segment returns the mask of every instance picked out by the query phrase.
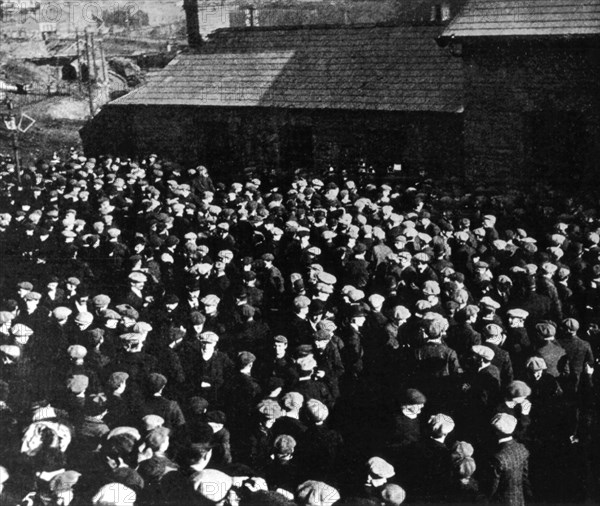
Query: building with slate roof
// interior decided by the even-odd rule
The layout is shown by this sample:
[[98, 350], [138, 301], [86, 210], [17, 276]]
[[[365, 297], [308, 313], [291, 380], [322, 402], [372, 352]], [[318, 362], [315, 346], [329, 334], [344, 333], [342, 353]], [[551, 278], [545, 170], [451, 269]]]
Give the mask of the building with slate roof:
[[214, 170], [235, 170], [254, 165], [261, 171], [306, 169], [352, 168], [362, 161], [380, 170], [401, 163], [407, 170], [428, 169], [433, 172], [454, 172], [460, 169], [462, 158], [462, 114], [463, 92], [462, 61], [437, 44], [440, 26], [349, 26], [231, 29], [217, 31], [198, 51], [181, 54], [145, 85], [105, 107], [83, 134], [87, 153], [127, 152], [133, 155], [159, 150], [165, 155], [190, 164], [203, 162]]
[[453, 52], [461, 56], [465, 64], [465, 107], [464, 118], [465, 166], [470, 176], [504, 176], [520, 174], [538, 178], [553, 178], [580, 185], [588, 178], [595, 182], [599, 173], [600, 140], [600, 0], [469, 0], [461, 12], [444, 30], [440, 41]]
[[[201, 162], [216, 170], [230, 171], [253, 165], [262, 171], [286, 171], [299, 168], [351, 170], [363, 162], [383, 171], [392, 164], [400, 164], [409, 173], [423, 168], [433, 175], [456, 175], [471, 178], [556, 178], [580, 184], [583, 178], [597, 178], [600, 143], [599, 103], [600, 95], [600, 0], [468, 0], [446, 26], [405, 22], [396, 25], [314, 26], [227, 29], [215, 32], [198, 50], [180, 55], [146, 85], [111, 103], [82, 133], [87, 151], [94, 154], [109, 151], [143, 154], [154, 149], [189, 164]], [[431, 12], [435, 15], [438, 4], [432, 4]]]

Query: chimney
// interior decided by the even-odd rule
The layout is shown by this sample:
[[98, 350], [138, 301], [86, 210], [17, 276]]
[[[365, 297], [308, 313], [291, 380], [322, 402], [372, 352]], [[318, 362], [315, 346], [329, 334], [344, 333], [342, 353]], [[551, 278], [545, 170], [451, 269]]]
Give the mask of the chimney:
[[198, 0], [184, 0], [184, 8], [186, 15], [186, 22], [188, 39], [188, 43], [191, 48], [199, 48], [202, 44], [202, 38], [200, 34]]

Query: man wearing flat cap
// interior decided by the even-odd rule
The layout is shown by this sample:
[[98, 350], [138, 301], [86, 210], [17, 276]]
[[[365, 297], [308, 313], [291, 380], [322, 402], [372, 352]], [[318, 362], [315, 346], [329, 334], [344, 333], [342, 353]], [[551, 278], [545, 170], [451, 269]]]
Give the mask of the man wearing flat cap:
[[142, 410], [143, 416], [148, 415], [157, 415], [163, 418], [164, 422], [164, 426], [174, 431], [174, 438], [183, 438], [184, 434], [185, 418], [179, 405], [176, 401], [165, 398], [162, 394], [164, 389], [167, 384], [167, 378], [161, 374], [153, 372], [146, 377], [145, 384], [145, 396], [143, 401]]
[[234, 365], [230, 358], [224, 353], [216, 349], [220, 337], [212, 331], [205, 331], [200, 336], [200, 353], [190, 359], [187, 364], [188, 368], [185, 372], [187, 381], [189, 384], [190, 393], [194, 395], [199, 395], [209, 401], [212, 407], [219, 408], [223, 406], [224, 399], [222, 398], [221, 391], [224, 384], [228, 378], [230, 378], [234, 370]]
[[537, 345], [535, 351], [535, 355], [542, 357], [546, 363], [547, 367], [547, 372], [553, 376], [558, 378], [568, 364], [568, 358], [565, 349], [560, 345], [556, 339], [556, 333], [557, 331], [555, 323], [551, 321], [542, 321], [535, 326], [537, 337]]
[[129, 290], [119, 300], [120, 304], [128, 304], [139, 312], [143, 310], [146, 304], [145, 294], [143, 291], [148, 277], [143, 273], [136, 271], [129, 273], [128, 279], [130, 286]]
[[529, 452], [524, 445], [515, 441], [512, 436], [518, 421], [511, 415], [504, 413], [499, 413], [492, 418], [491, 423], [497, 437], [498, 444], [493, 455], [484, 465], [484, 471], [481, 475], [485, 477], [482, 483], [482, 491], [491, 502], [513, 506], [524, 506], [526, 499], [531, 498], [531, 493], [529, 481]]
[[23, 296], [25, 306], [24, 310], [20, 312], [14, 323], [21, 323], [33, 329], [36, 334], [41, 334], [49, 322], [49, 310], [39, 304], [42, 297], [40, 293], [33, 291], [31, 291]]
[[532, 345], [527, 328], [525, 326], [525, 322], [529, 316], [528, 312], [520, 308], [513, 308], [507, 311], [508, 325], [506, 331], [507, 338], [504, 346], [510, 356], [516, 376], [522, 375], [525, 370], [525, 363], [532, 353]]
[[594, 367], [594, 356], [590, 344], [586, 341], [577, 336], [579, 329], [579, 322], [575, 319], [571, 318], [563, 319], [562, 326], [562, 331], [557, 342], [565, 349], [569, 364], [570, 373], [574, 381], [574, 387], [577, 389], [582, 373], [588, 368]]

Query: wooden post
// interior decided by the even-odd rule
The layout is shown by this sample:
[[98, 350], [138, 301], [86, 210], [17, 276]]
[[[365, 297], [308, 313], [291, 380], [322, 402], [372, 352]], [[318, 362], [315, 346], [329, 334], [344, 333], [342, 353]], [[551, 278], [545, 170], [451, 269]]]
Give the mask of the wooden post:
[[78, 29], [76, 29], [76, 49], [77, 53], [78, 73], [78, 86], [80, 94], [82, 91], [82, 71], [81, 73], [82, 68], [81, 55], [80, 46], [80, 42], [78, 33]]
[[105, 53], [103, 47], [103, 43], [101, 40], [99, 44], [100, 48], [100, 50], [102, 69], [103, 80], [106, 84], [108, 82], [106, 66]]
[[[16, 172], [17, 176], [18, 184], [21, 185], [21, 165], [18, 138], [19, 131], [17, 126], [11, 133], [12, 135], [12, 145]], [[9, 112], [9, 120], [13, 122], [15, 126], [17, 125], [13, 102], [9, 100], [7, 103], [7, 108]]]
[[95, 81], [98, 81], [98, 68], [97, 63], [95, 46], [94, 35], [93, 33], [90, 33], [91, 44], [92, 58], [94, 73], [94, 77]]
[[90, 47], [87, 29], [86, 27], [85, 32], [85, 39], [86, 59], [88, 67], [88, 94], [90, 113], [91, 117], [95, 116], [94, 115], [94, 109], [92, 91], [92, 81], [91, 70], [90, 51]]

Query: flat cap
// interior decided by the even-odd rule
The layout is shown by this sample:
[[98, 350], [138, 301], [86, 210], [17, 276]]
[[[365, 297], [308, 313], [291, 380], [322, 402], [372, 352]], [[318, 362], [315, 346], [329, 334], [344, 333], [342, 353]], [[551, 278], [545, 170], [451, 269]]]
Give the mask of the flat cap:
[[276, 453], [283, 455], [289, 455], [293, 453], [296, 447], [296, 440], [292, 436], [285, 434], [280, 434], [275, 440], [273, 444], [274, 449]]
[[91, 313], [87, 312], [80, 312], [76, 315], [75, 320], [76, 323], [87, 324], [91, 324], [93, 321], [93, 316]]
[[430, 261], [430, 256], [426, 253], [420, 252], [416, 254], [413, 257], [415, 261], [422, 263], [429, 263]]
[[147, 381], [147, 385], [149, 389], [152, 393], [156, 393], [161, 389], [167, 384], [167, 379], [164, 375], [157, 373], [152, 373], [148, 375]]
[[426, 398], [423, 393], [416, 389], [408, 388], [410, 389], [405, 390], [401, 397], [400, 401], [402, 405], [417, 405], [426, 403]]
[[386, 483], [380, 492], [380, 496], [382, 501], [384, 505], [389, 506], [398, 506], [402, 504], [406, 498], [406, 492], [401, 486], [394, 483]]
[[73, 470], [69, 470], [56, 475], [50, 480], [49, 487], [52, 492], [63, 492], [71, 490], [77, 483], [81, 475], [79, 472]]
[[531, 395], [531, 389], [525, 382], [516, 380], [510, 383], [507, 387], [507, 392], [508, 396], [512, 399], [522, 397], [527, 397]]
[[514, 431], [517, 425], [517, 419], [513, 416], [509, 414], [505, 413], [498, 413], [492, 418], [491, 423], [492, 426], [501, 433], [507, 435], [511, 435]]
[[237, 356], [236, 359], [238, 366], [242, 368], [256, 361], [256, 356], [252, 353], [248, 351], [240, 351]]
[[318, 423], [325, 421], [329, 415], [329, 411], [327, 407], [320, 401], [316, 399], [309, 399], [305, 404], [305, 408], [308, 416], [313, 422]]
[[545, 339], [549, 339], [555, 337], [556, 333], [556, 328], [553, 322], [546, 321], [538, 323], [535, 327], [537, 332], [541, 337]]
[[309, 298], [301, 295], [294, 298], [293, 304], [296, 309], [302, 309], [307, 308], [310, 306], [310, 302], [311, 302]]
[[79, 359], [85, 358], [87, 354], [87, 350], [84, 346], [78, 345], [72, 345], [68, 347], [67, 351], [68, 355], [72, 358]]
[[78, 394], [82, 392], [88, 388], [89, 384], [89, 380], [88, 376], [84, 375], [72, 375], [67, 381], [67, 387], [72, 393]]
[[257, 405], [257, 409], [258, 413], [262, 414], [265, 418], [270, 419], [276, 419], [280, 417], [282, 413], [281, 407], [278, 402], [272, 399], [264, 399]]
[[102, 312], [102, 317], [106, 320], [119, 320], [121, 319], [121, 315], [117, 312], [111, 309], [107, 309]]
[[41, 298], [41, 294], [37, 292], [31, 291], [24, 296], [24, 300], [29, 301], [39, 301]]
[[33, 286], [30, 282], [24, 281], [17, 283], [17, 286], [19, 289], [28, 290], [30, 291], [33, 290]]
[[369, 473], [372, 475], [380, 478], [389, 479], [395, 475], [395, 471], [393, 466], [383, 459], [379, 457], [373, 457], [368, 461]]
[[309, 506], [330, 506], [340, 500], [340, 495], [337, 490], [324, 482], [309, 480], [299, 485], [296, 491], [296, 500], [298, 504]]
[[528, 359], [526, 363], [526, 367], [531, 370], [535, 372], [538, 371], [542, 371], [547, 369], [547, 365], [545, 361], [542, 357], [534, 356]]
[[500, 304], [488, 296], [484, 296], [480, 301], [481, 305], [495, 310], [499, 309], [501, 307]]
[[153, 330], [153, 328], [149, 323], [141, 321], [137, 322], [136, 322], [132, 329], [134, 333], [145, 334], [147, 334]]
[[21, 354], [21, 352], [20, 348], [16, 345], [11, 345], [3, 344], [5, 345], [0, 345], [0, 352], [5, 355], [15, 360], [19, 358]]
[[453, 429], [454, 431], [455, 424], [454, 420], [449, 416], [445, 414], [440, 413], [429, 417], [428, 424], [430, 429], [435, 432], [440, 431], [440, 430], [446, 433], [450, 433]]
[[145, 421], [146, 426], [153, 425], [154, 427], [150, 429], [148, 433], [145, 438], [146, 445], [154, 451], [158, 451], [161, 446], [169, 439], [170, 434], [170, 430], [162, 425], [158, 419], [161, 419], [164, 424], [164, 420], [162, 417], [155, 415], [148, 415], [153, 416], [157, 417], [149, 420], [145, 417], [144, 423]]
[[147, 280], [147, 276], [144, 274], [140, 272], [135, 271], [131, 273], [130, 273], [128, 277], [129, 280], [133, 282], [140, 283], [145, 283]]
[[318, 281], [325, 284], [329, 285], [333, 285], [337, 282], [337, 278], [333, 275], [329, 273], [325, 272], [320, 272], [318, 275]]
[[429, 280], [424, 283], [422, 291], [424, 295], [439, 295], [441, 290], [438, 281]]
[[495, 355], [494, 351], [490, 348], [486, 346], [480, 345], [476, 345], [472, 346], [472, 351], [475, 355], [479, 356], [485, 360], [489, 362], [491, 362], [493, 359]]
[[568, 330], [572, 332], [574, 332], [578, 331], [580, 327], [579, 323], [576, 319], [572, 318], [567, 318], [562, 321], [564, 327]]
[[92, 300], [93, 305], [96, 307], [101, 307], [109, 305], [111, 301], [111, 298], [107, 295], [103, 294], [99, 294], [95, 296], [94, 296]]
[[126, 382], [129, 376], [126, 372], [118, 371], [112, 373], [109, 377], [107, 381], [107, 386], [113, 390], [117, 388], [122, 384]]
[[219, 339], [219, 337], [216, 333], [209, 331], [201, 333], [200, 336], [200, 342], [210, 343], [214, 344], [218, 343]]
[[304, 401], [304, 396], [297, 392], [288, 392], [281, 398], [281, 403], [285, 409], [289, 410], [298, 409], [302, 408]]
[[518, 308], [514, 308], [507, 311], [507, 316], [511, 318], [514, 318], [525, 319], [529, 316], [528, 312], [522, 309]]
[[23, 324], [15, 324], [11, 329], [11, 334], [16, 337], [27, 337], [31, 336], [34, 332], [31, 328]]
[[503, 329], [499, 325], [492, 323], [493, 324], [488, 324], [484, 327], [483, 332], [485, 339], [497, 337], [502, 335], [503, 333]]
[[204, 296], [200, 301], [200, 302], [206, 306], [216, 306], [220, 303], [220, 299], [217, 295], [211, 294]]
[[72, 310], [69, 308], [64, 306], [60, 306], [55, 308], [52, 312], [53, 316], [58, 320], [64, 320], [68, 318], [72, 313]]

